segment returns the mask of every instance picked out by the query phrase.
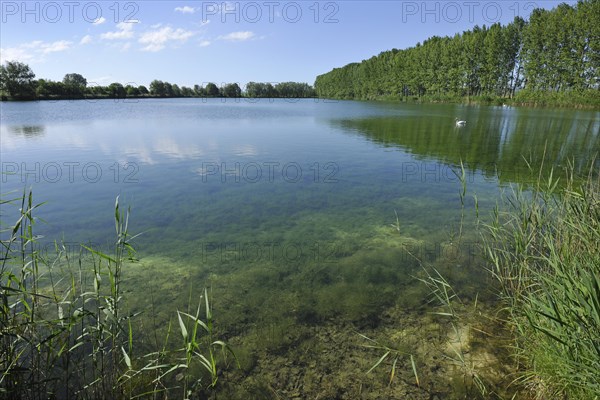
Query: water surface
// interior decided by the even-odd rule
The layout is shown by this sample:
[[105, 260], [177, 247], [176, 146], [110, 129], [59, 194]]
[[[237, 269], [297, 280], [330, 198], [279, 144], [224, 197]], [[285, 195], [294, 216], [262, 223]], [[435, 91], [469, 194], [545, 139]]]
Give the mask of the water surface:
[[[429, 105], [311, 100], [292, 100], [150, 99], [126, 101], [77, 101], [1, 103], [1, 128], [2, 194], [31, 187], [38, 202], [46, 202], [36, 214], [46, 222], [36, 225], [41, 244], [61, 239], [70, 243], [89, 242], [106, 249], [114, 240], [113, 206], [116, 196], [131, 209], [130, 230], [141, 234], [136, 240], [140, 261], [128, 274], [132, 309], [148, 310], [151, 301], [158, 319], [167, 320], [205, 287], [211, 287], [222, 333], [231, 337], [251, 338], [260, 336], [257, 326], [266, 323], [279, 327], [270, 333], [329, 323], [367, 329], [377, 328], [386, 309], [420, 307], [428, 300], [415, 279], [424, 264], [453, 271], [454, 282], [469, 296], [475, 297], [484, 263], [478, 256], [473, 193], [477, 196], [480, 216], [490, 212], [504, 186], [516, 183], [531, 184], [539, 169], [562, 168], [572, 163], [578, 173], [584, 173], [600, 149], [600, 117], [599, 112], [454, 105]], [[461, 219], [461, 183], [459, 179], [461, 161], [465, 167], [467, 188], [466, 211]], [[13, 208], [2, 206], [2, 224], [9, 224], [14, 216]], [[455, 127], [454, 118], [467, 119], [466, 127]], [[280, 339], [283, 353], [294, 342]], [[258, 341], [257, 348], [273, 345]]]

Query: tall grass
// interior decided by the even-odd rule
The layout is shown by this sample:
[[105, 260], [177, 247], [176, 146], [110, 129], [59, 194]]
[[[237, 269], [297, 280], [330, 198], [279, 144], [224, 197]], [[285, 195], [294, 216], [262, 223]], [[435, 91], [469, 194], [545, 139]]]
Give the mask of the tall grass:
[[523, 367], [519, 382], [531, 389], [537, 398], [600, 399], [600, 174], [592, 167], [584, 180], [574, 177], [571, 165], [561, 177], [552, 172], [547, 180], [538, 179], [537, 187], [527, 192], [521, 187], [513, 188], [496, 209], [493, 221], [485, 226], [483, 235], [485, 251], [490, 261], [492, 274], [500, 284], [500, 294], [506, 307], [515, 336], [515, 351]]
[[[182, 349], [171, 344], [171, 323], [163, 343], [148, 352], [137, 346], [143, 340], [133, 331], [137, 324], [137, 316], [127, 312], [124, 306], [123, 268], [135, 260], [135, 250], [131, 242], [135, 237], [129, 234], [129, 211], [122, 213], [117, 197], [114, 209], [116, 239], [110, 253], [82, 245], [79, 254], [72, 255], [62, 244], [56, 243], [56, 253], [49, 254], [40, 250], [36, 231], [39, 220], [35, 215], [40, 204], [33, 204], [33, 194], [31, 190], [12, 200], [1, 199], [3, 209], [16, 202], [20, 207], [16, 224], [7, 227], [2, 214], [0, 281], [0, 397], [10, 399], [84, 398], [88, 399], [157, 398], [180, 396], [184, 398], [211, 390], [217, 384], [219, 348], [231, 351], [227, 345], [214, 337], [213, 319], [207, 292], [200, 298], [205, 310], [205, 319], [200, 318], [200, 305], [195, 315], [177, 313], [185, 343]], [[192, 319], [192, 334], [188, 335], [182, 317]], [[195, 364], [201, 365], [207, 373], [192, 369]]]

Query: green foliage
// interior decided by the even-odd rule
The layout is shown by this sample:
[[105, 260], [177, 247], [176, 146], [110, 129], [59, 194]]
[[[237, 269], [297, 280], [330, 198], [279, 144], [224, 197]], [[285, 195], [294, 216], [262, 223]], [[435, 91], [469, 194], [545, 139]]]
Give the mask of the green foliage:
[[250, 82], [246, 85], [245, 92], [246, 96], [252, 98], [272, 98], [277, 96], [275, 89], [271, 83], [264, 83]]
[[12, 98], [24, 100], [31, 99], [35, 96], [35, 84], [34, 80], [35, 75], [28, 65], [15, 61], [7, 61], [4, 66], [0, 66], [0, 93], [2, 97], [9, 96]]
[[212, 82], [207, 84], [205, 90], [205, 94], [209, 97], [218, 97], [220, 94], [219, 88], [213, 83]]
[[[433, 101], [487, 96], [489, 101], [496, 99], [511, 99], [523, 89], [534, 91], [541, 94], [547, 104], [597, 106], [600, 101], [598, 93], [600, 60], [598, 54], [600, 34], [597, 21], [600, 14], [600, 2], [596, 0], [582, 0], [575, 6], [562, 4], [552, 11], [537, 9], [533, 11], [529, 23], [518, 17], [509, 25], [475, 26], [472, 30], [450, 37], [432, 37], [414, 47], [403, 50], [392, 49], [359, 63], [353, 63], [316, 77], [315, 88], [319, 97], [347, 99], [395, 99], [402, 100], [419, 99]], [[565, 94], [559, 99], [549, 97], [553, 92]]]
[[314, 97], [314, 93], [313, 89], [309, 85], [305, 83], [289, 82], [283, 82], [275, 85], [274, 89], [276, 97], [287, 98], [299, 98]]
[[[183, 350], [185, 357], [178, 366], [184, 370], [184, 392], [188, 397], [191, 393], [188, 387], [198, 390], [197, 386], [202, 384], [201, 380], [196, 381], [196, 384], [190, 387], [190, 371], [194, 362], [198, 363], [201, 368], [208, 372], [211, 382], [208, 386], [213, 388], [217, 383], [218, 379], [217, 358], [217, 349], [221, 349], [225, 358], [227, 350], [235, 359], [235, 355], [229, 346], [224, 342], [220, 340], [214, 340], [213, 321], [211, 309], [206, 288], [204, 294], [205, 317], [203, 321], [200, 317], [200, 313], [202, 304], [199, 304], [196, 313], [192, 315], [184, 312], [178, 311], [178, 321], [183, 341]], [[189, 330], [185, 320], [191, 321], [192, 325]], [[201, 332], [205, 332], [206, 336], [201, 335]], [[206, 349], [207, 355], [203, 354]]]
[[265, 83], [249, 82], [246, 86], [245, 97], [256, 98], [308, 98], [317, 96], [314, 90], [310, 85], [305, 83], [293, 82], [286, 82], [278, 83], [274, 86], [270, 83]]
[[[149, 85], [149, 89], [142, 85], [136, 86], [129, 84], [125, 86], [116, 82], [106, 86], [87, 86], [87, 81], [82, 75], [75, 73], [66, 74], [61, 83], [45, 79], [33, 80], [35, 75], [28, 65], [16, 62], [9, 62], [4, 66], [0, 66], [0, 95], [4, 98], [27, 100], [38, 99], [42, 100], [53, 99], [111, 98], [120, 99], [124, 98], [157, 97], [221, 97], [238, 98], [243, 96], [242, 88], [236, 83], [224, 84], [222, 88], [213, 83], [208, 83], [205, 88], [197, 84], [192, 88], [154, 79]], [[251, 82], [246, 85], [245, 97], [288, 98], [306, 98], [315, 96], [315, 90], [307, 83], [289, 82], [278, 83], [274, 86], [270, 83], [259, 83]]]
[[242, 91], [241, 93], [241, 89], [237, 83], [230, 83], [225, 85], [222, 89], [222, 93], [223, 97], [228, 97], [237, 98], [241, 97]]
[[[136, 237], [129, 235], [129, 211], [122, 213], [117, 197], [114, 216], [115, 220], [116, 240], [113, 250], [109, 253], [83, 245], [78, 258], [73, 260], [62, 244], [56, 244], [56, 256], [40, 252], [34, 228], [38, 221], [34, 214], [41, 204], [34, 204], [32, 192], [28, 191], [16, 200], [0, 200], [3, 206], [19, 201], [20, 213], [17, 222], [11, 227], [2, 226], [0, 277], [0, 397], [9, 399], [80, 398], [92, 399], [150, 397], [184, 394], [184, 398], [211, 390], [217, 383], [219, 372], [217, 348], [234, 354], [225, 342], [215, 339], [213, 327], [214, 323], [206, 290], [204, 294], [205, 320], [199, 318], [200, 306], [196, 315], [177, 312], [185, 344], [183, 349], [169, 350], [170, 326], [163, 344], [156, 342], [156, 349], [143, 354], [143, 339], [134, 334], [137, 314], [128, 313], [124, 305], [123, 267], [135, 261], [135, 251], [131, 243]], [[197, 363], [208, 372], [209, 382], [205, 383], [204, 375], [190, 367]], [[180, 374], [172, 376], [178, 370], [183, 370], [184, 388], [178, 384]], [[193, 324], [188, 330], [182, 319], [190, 319]]]
[[163, 97], [166, 96], [166, 91], [164, 82], [159, 80], [154, 80], [150, 83], [149, 90], [151, 95], [159, 97]]
[[65, 91], [69, 98], [83, 98], [87, 84], [87, 80], [81, 75], [76, 73], [71, 73], [65, 75], [62, 82], [64, 86]]
[[140, 95], [140, 89], [131, 85], [127, 85], [125, 88], [126, 93], [127, 97], [136, 97]]
[[538, 395], [550, 398], [569, 398], [594, 399], [600, 392], [600, 347], [600, 252], [600, 182], [596, 170], [592, 168], [587, 179], [583, 182], [573, 177], [571, 164], [562, 180], [552, 175], [540, 181], [532, 194], [518, 187], [505, 198], [504, 207], [496, 209], [494, 221], [487, 226], [485, 250], [490, 260], [491, 271], [500, 284], [501, 296], [505, 303], [516, 337], [517, 352], [526, 368], [521, 378], [524, 384], [535, 389]]
[[126, 96], [126, 90], [123, 86], [123, 85], [117, 82], [114, 82], [109, 85], [107, 89], [109, 97], [118, 99], [121, 98], [125, 98]]

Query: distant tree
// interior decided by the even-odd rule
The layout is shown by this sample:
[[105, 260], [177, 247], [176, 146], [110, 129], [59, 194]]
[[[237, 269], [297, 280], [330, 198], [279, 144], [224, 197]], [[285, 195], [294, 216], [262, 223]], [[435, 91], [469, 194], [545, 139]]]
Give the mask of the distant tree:
[[283, 82], [276, 85], [274, 89], [278, 97], [287, 98], [303, 98], [310, 97], [314, 96], [314, 91], [311, 86], [305, 83], [291, 82]]
[[222, 96], [226, 97], [237, 98], [241, 97], [241, 89], [237, 83], [230, 83], [225, 85], [222, 91]]
[[98, 86], [94, 85], [96, 86], [88, 86], [86, 89], [86, 95], [87, 95], [91, 97], [110, 97], [110, 94], [109, 87], [105, 86]]
[[122, 84], [118, 83], [114, 82], [116, 83], [111, 83], [108, 87], [108, 92], [110, 97], [113, 98], [125, 98], [126, 96], [126, 91]]
[[206, 85], [205, 92], [207, 96], [212, 97], [216, 97], [220, 95], [220, 93], [219, 89], [215, 84], [211, 82]]
[[182, 94], [181, 91], [180, 87], [176, 84], [173, 84], [172, 87], [172, 96], [177, 97], [181, 97]]
[[266, 82], [264, 91], [265, 89], [264, 97], [273, 98], [273, 97], [277, 97], [277, 93], [274, 87], [271, 83], [267, 83]]
[[245, 95], [248, 97], [252, 98], [256, 98], [265, 97], [264, 94], [264, 84], [255, 82], [248, 82], [245, 89]]
[[149, 93], [148, 89], [143, 85], [140, 85], [138, 88], [140, 95], [145, 96], [147, 96]]
[[63, 84], [66, 86], [80, 86], [85, 88], [87, 85], [87, 81], [82, 75], [75, 73], [69, 73], [64, 76], [63, 80]]
[[173, 86], [172, 84], [168, 82], [164, 82], [165, 96], [168, 97], [173, 97], [174, 95]]
[[194, 93], [194, 95], [199, 97], [204, 96], [205, 96], [205, 89], [201, 86], [196, 84], [193, 89]]
[[275, 89], [271, 83], [265, 83], [249, 82], [246, 86], [245, 95], [248, 97], [262, 98], [269, 97], [277, 97], [277, 93]]
[[7, 61], [4, 66], [0, 66], [0, 92], [7, 94], [11, 97], [18, 99], [30, 99], [35, 97], [35, 75], [28, 65], [17, 61]]
[[44, 79], [40, 79], [37, 81], [36, 90], [36, 97], [39, 98], [44, 99], [49, 98], [52, 94], [51, 82]]
[[265, 83], [249, 82], [246, 86], [245, 95], [248, 97], [254, 97], [258, 98], [265, 97], [271, 98], [273, 97], [296, 98], [302, 98], [313, 97], [316, 95], [313, 87], [305, 83], [293, 82], [288, 82], [278, 83], [275, 87], [270, 83]]
[[185, 97], [192, 97], [194, 96], [194, 92], [193, 89], [190, 88], [185, 86], [182, 86], [181, 89], [181, 95]]
[[79, 98], [83, 97], [87, 85], [87, 81], [82, 75], [75, 73], [69, 73], [64, 76], [62, 83], [64, 87], [64, 94], [70, 98]]
[[139, 88], [136, 87], [131, 85], [127, 85], [125, 88], [127, 97], [136, 97], [140, 95], [140, 91]]
[[150, 92], [151, 95], [156, 96], [162, 97], [166, 96], [167, 92], [166, 94], [165, 84], [163, 81], [157, 80], [153, 80], [150, 84], [149, 88]]

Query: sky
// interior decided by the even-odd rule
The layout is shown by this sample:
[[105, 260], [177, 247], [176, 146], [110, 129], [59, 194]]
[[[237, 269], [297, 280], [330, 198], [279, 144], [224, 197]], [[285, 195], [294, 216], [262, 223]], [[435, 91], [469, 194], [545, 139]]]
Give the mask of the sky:
[[60, 80], [68, 73], [79, 73], [88, 80], [88, 85], [106, 85], [113, 82], [147, 86], [154, 78], [190, 87], [196, 84], [237, 82], [242, 86], [251, 81], [270, 82], [298, 81], [313, 84], [317, 76], [352, 62], [358, 62], [393, 48], [402, 49], [414, 46], [432, 36], [454, 35], [479, 25], [504, 24], [511, 22], [517, 15], [526, 19], [535, 7], [550, 9], [562, 2], [548, 0], [526, 1], [509, 0], [491, 1], [273, 1], [83, 1], [68, 0], [46, 1], [10, 1], [0, 0], [0, 62], [19, 60], [30, 66], [38, 78]]

